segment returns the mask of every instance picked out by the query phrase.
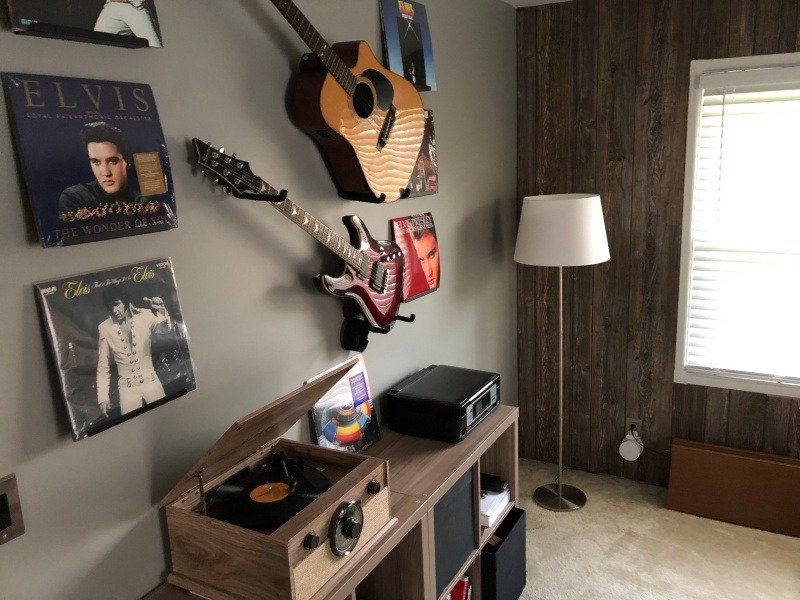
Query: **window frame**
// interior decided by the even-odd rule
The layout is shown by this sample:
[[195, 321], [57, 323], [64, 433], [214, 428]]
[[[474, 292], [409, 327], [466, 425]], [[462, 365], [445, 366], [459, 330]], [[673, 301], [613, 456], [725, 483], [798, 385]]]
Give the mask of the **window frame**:
[[777, 396], [800, 398], [800, 384], [789, 382], [779, 382], [752, 376], [725, 372], [701, 373], [687, 369], [689, 310], [692, 270], [693, 227], [692, 220], [694, 204], [695, 182], [697, 171], [697, 156], [703, 95], [703, 89], [700, 84], [701, 75], [727, 71], [790, 66], [800, 66], [800, 52], [781, 54], [691, 61], [685, 163], [685, 171], [678, 306], [674, 374], [674, 382], [681, 384], [687, 384], [744, 391]]

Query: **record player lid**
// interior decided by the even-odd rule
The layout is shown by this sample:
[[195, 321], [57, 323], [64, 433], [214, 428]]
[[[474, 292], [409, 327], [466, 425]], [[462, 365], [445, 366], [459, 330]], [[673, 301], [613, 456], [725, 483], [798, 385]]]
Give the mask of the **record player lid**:
[[311, 380], [306, 384], [273, 402], [236, 421], [162, 500], [159, 505], [163, 507], [173, 502], [184, 494], [198, 487], [197, 474], [202, 470], [203, 481], [208, 482], [257, 451], [261, 447], [278, 438], [307, 413], [318, 400], [335, 385], [358, 360], [356, 355]]

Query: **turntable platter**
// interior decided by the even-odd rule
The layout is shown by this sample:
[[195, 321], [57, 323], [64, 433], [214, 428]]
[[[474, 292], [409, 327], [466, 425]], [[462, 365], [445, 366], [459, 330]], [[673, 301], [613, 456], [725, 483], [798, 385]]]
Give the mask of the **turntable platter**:
[[207, 516], [250, 529], [259, 530], [274, 528], [280, 526], [304, 508], [331, 486], [329, 479], [318, 468], [285, 457], [282, 452], [276, 452], [267, 464], [239, 472], [206, 494]]

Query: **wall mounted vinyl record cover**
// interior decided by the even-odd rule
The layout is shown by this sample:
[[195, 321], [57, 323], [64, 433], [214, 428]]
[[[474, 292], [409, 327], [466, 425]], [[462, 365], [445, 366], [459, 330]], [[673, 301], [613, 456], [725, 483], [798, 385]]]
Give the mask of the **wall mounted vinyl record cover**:
[[358, 354], [352, 367], [325, 394], [309, 411], [311, 430], [319, 446], [353, 452], [361, 452], [380, 440], [380, 431], [374, 409], [373, 398], [365, 362], [362, 354]]
[[34, 285], [55, 364], [62, 394], [75, 441], [93, 435], [185, 394], [195, 388], [195, 378], [188, 347], [188, 334], [182, 316], [171, 258], [160, 258], [38, 283]]
[[17, 154], [42, 246], [51, 247], [167, 230], [177, 227], [176, 206], [168, 153], [153, 94], [149, 84], [15, 73], [3, 73], [2, 77]]
[[162, 47], [162, 39], [154, 0], [8, 0], [8, 6], [14, 32], [20, 34], [136, 48], [141, 47]]
[[433, 115], [432, 111], [425, 109], [425, 126], [424, 135], [415, 167], [410, 179], [409, 186], [411, 191], [409, 196], [419, 196], [437, 193], [439, 188], [438, 175], [438, 166]]
[[431, 212], [391, 219], [393, 239], [402, 251], [404, 258], [403, 302], [407, 302], [438, 289], [440, 284], [440, 258], [439, 245], [434, 222]]
[[427, 91], [436, 90], [432, 45], [425, 6], [421, 3], [408, 0], [381, 0], [380, 5], [382, 33], [385, 65], [393, 72], [403, 76], [413, 84], [418, 91]]

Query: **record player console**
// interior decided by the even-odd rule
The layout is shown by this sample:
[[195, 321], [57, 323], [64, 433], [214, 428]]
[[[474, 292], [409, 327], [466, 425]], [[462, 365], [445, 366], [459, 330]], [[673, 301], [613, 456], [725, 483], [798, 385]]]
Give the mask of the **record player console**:
[[388, 460], [334, 450], [284, 439], [274, 439], [300, 418], [353, 365], [353, 358], [311, 383], [236, 422], [164, 499], [173, 568], [167, 581], [208, 598], [242, 598], [307, 600], [340, 571], [354, 555], [364, 552], [394, 524], [390, 514]]

